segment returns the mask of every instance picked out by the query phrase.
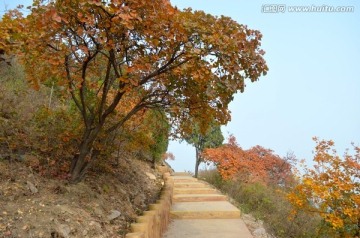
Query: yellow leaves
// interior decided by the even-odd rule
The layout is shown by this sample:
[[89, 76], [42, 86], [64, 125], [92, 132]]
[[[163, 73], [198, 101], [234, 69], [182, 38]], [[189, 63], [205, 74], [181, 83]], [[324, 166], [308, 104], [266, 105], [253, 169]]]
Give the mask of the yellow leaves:
[[348, 216], [348, 217], [353, 218], [359, 217], [360, 211], [358, 209], [354, 210], [356, 209], [346, 208], [344, 210], [343, 208], [343, 213]]
[[331, 196], [335, 199], [340, 199], [341, 198], [341, 194], [338, 190], [334, 190], [331, 195], [333, 195]]
[[297, 207], [301, 207], [304, 206], [304, 201], [299, 199], [297, 199], [296, 198], [295, 203]]
[[[360, 195], [358, 192], [357, 194], [353, 194], [350, 196], [351, 200], [353, 200], [355, 204], [360, 204]], [[359, 212], [360, 214], [360, 211]]]
[[344, 221], [339, 217], [334, 214], [329, 214], [325, 216], [325, 220], [330, 223], [335, 230], [344, 227]]
[[308, 186], [312, 186], [313, 183], [311, 179], [307, 178], [303, 180], [303, 183]]
[[[359, 208], [360, 204], [359, 193], [359, 183], [356, 179], [358, 171], [356, 168], [360, 163], [356, 160], [358, 153], [353, 156], [346, 154], [346, 159], [341, 159], [333, 148], [334, 141], [320, 141], [315, 137], [316, 144], [316, 153], [314, 157], [315, 164], [313, 169], [306, 168], [306, 173], [301, 183], [294, 188], [288, 195], [288, 199], [296, 209], [314, 212], [316, 212], [335, 230], [340, 230], [344, 227], [355, 227], [360, 217], [360, 213]], [[307, 206], [306, 201], [311, 201]], [[350, 230], [346, 232], [352, 232]]]

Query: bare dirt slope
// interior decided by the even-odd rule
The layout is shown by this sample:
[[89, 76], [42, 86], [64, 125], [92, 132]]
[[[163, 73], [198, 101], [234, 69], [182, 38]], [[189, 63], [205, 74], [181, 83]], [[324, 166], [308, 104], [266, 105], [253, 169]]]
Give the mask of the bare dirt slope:
[[163, 185], [163, 181], [160, 173], [152, 169], [148, 163], [136, 160], [124, 160], [113, 175], [99, 175], [90, 173], [83, 182], [75, 185], [68, 184], [64, 181], [55, 180], [42, 177], [35, 173], [22, 162], [5, 160], [0, 158], [0, 237], [37, 237], [65, 237], [123, 237], [128, 232], [129, 224], [143, 211], [147, 209], [147, 205], [156, 201]]

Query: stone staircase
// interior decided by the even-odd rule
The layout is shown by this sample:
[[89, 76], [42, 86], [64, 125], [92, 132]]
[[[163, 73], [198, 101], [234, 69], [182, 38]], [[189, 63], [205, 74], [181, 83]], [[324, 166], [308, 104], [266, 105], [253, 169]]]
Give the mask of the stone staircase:
[[207, 183], [194, 178], [186, 173], [175, 173], [171, 176], [174, 182], [173, 203], [170, 213], [172, 220], [168, 230], [163, 238], [213, 238], [217, 237], [226, 238], [252, 238], [251, 234], [240, 217], [240, 210], [227, 201], [227, 197], [214, 189]]

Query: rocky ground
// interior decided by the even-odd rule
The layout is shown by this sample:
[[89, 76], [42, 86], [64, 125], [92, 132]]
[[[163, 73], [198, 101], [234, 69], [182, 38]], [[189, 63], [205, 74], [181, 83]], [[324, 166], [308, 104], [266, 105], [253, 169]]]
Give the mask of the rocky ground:
[[264, 225], [263, 221], [256, 219], [250, 214], [242, 214], [242, 218], [244, 222], [252, 234], [254, 238], [276, 238], [276, 237], [268, 233], [264, 227]]
[[90, 173], [83, 182], [73, 185], [69, 184], [65, 181], [44, 178], [35, 173], [22, 162], [5, 160], [0, 160], [0, 237], [11, 238], [23, 237], [30, 238], [51, 237], [55, 238], [80, 237], [98, 238], [103, 237], [123, 237], [128, 231], [130, 223], [134, 221], [137, 216], [147, 209], [147, 205], [156, 201], [164, 183], [160, 172], [151, 168], [150, 164], [136, 160], [124, 160], [113, 175], [99, 175]]

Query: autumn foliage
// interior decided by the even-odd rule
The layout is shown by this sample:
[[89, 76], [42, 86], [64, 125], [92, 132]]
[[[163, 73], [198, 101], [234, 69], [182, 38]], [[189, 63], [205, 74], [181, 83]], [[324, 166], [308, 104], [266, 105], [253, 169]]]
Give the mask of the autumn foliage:
[[[98, 159], [99, 151], [98, 141], [125, 125], [125, 123], [146, 109], [160, 108], [164, 111], [178, 134], [188, 130], [190, 121], [199, 121], [205, 123], [213, 119], [220, 123], [226, 123], [230, 118], [228, 106], [236, 92], [245, 90], [245, 78], [253, 82], [267, 72], [268, 68], [263, 57], [264, 51], [260, 48], [262, 34], [258, 31], [249, 29], [227, 17], [218, 17], [189, 9], [181, 11], [171, 5], [170, 1], [164, 0], [145, 1], [141, 0], [111, 0], [107, 1], [93, 0], [61, 0], [44, 2], [36, 0], [31, 8], [31, 12], [26, 18], [17, 11], [11, 11], [3, 17], [0, 28], [0, 49], [7, 54], [15, 54], [22, 59], [28, 80], [37, 89], [42, 84], [53, 83], [64, 96], [70, 97], [77, 109], [82, 121], [83, 129], [78, 148], [72, 159], [70, 171], [72, 183], [80, 182], [93, 162]], [[128, 103], [132, 106], [125, 111], [118, 110]]]
[[295, 209], [293, 215], [294, 215], [300, 210], [306, 211], [310, 213], [316, 213], [320, 215], [331, 229], [329, 231], [333, 232], [335, 237], [359, 237], [360, 225], [360, 148], [354, 146], [355, 155], [351, 155], [347, 152], [342, 159], [337, 153], [334, 148], [334, 141], [329, 141], [321, 140], [314, 138], [316, 144], [314, 161], [315, 163], [314, 168], [305, 168], [305, 174], [302, 178], [300, 184], [296, 186], [288, 196], [289, 201], [293, 204]]
[[289, 162], [279, 157], [278, 155], [274, 154], [272, 150], [266, 149], [260, 146], [256, 146], [246, 150], [243, 149], [238, 145], [234, 136], [230, 136], [227, 144], [213, 149], [205, 149], [203, 154], [205, 161], [214, 162], [218, 170], [223, 179], [230, 179], [235, 178], [247, 182], [260, 182], [269, 184], [286, 185], [291, 179], [291, 166]]

